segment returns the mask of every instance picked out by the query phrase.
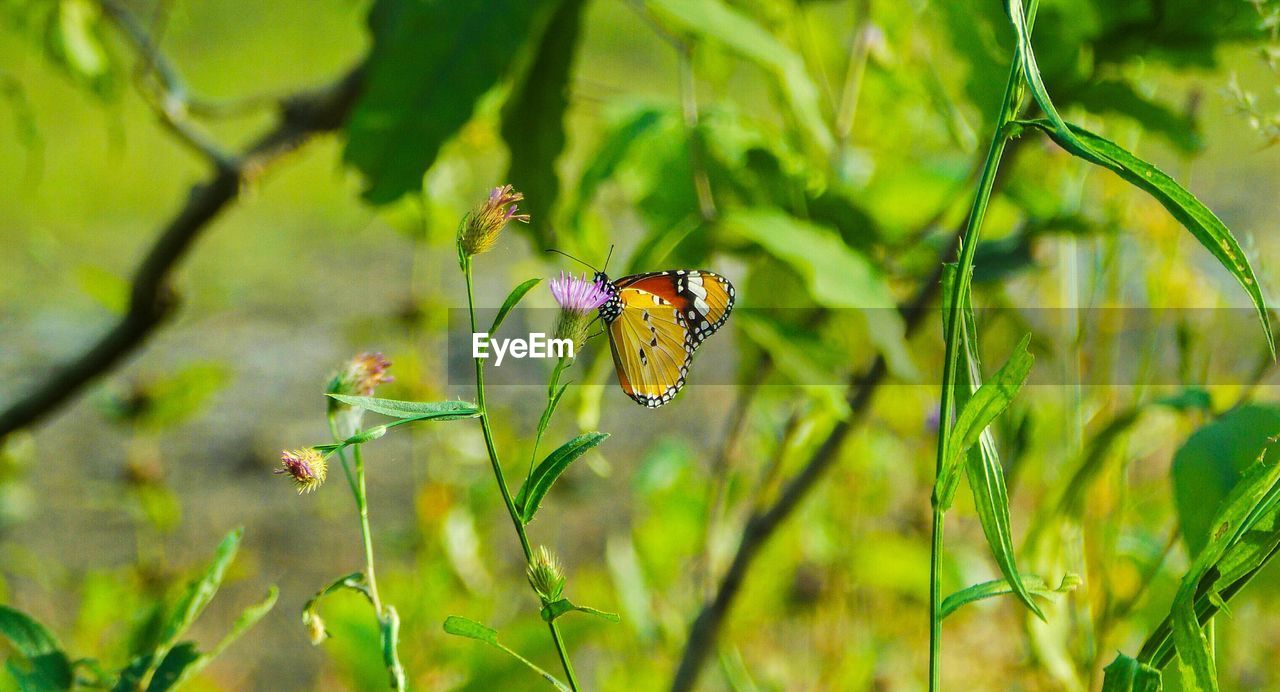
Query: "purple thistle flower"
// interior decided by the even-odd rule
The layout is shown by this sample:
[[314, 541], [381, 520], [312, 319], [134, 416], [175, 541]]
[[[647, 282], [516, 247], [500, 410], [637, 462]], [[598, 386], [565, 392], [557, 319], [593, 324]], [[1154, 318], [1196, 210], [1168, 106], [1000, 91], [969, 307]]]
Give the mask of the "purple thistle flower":
[[576, 312], [585, 315], [597, 309], [609, 300], [609, 292], [603, 284], [588, 280], [585, 274], [580, 278], [562, 271], [560, 277], [550, 282], [550, 289], [554, 298], [563, 310]]
[[585, 273], [581, 279], [562, 271], [560, 277], [551, 281], [549, 285], [552, 294], [561, 309], [556, 328], [556, 338], [570, 340], [573, 344], [575, 353], [585, 340], [591, 313], [608, 301], [611, 296], [607, 286], [602, 283], [587, 279]]

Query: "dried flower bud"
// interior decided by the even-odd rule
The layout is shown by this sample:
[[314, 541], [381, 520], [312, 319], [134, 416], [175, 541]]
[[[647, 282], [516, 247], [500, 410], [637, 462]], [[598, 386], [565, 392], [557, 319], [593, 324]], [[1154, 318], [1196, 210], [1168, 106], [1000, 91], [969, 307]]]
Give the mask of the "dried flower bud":
[[385, 373], [392, 364], [380, 352], [363, 352], [350, 359], [343, 369], [332, 376], [326, 389], [326, 393], [353, 396], [371, 396], [378, 385], [393, 382], [395, 378]]
[[530, 585], [543, 601], [549, 603], [557, 601], [562, 598], [565, 581], [562, 569], [558, 560], [545, 546], [540, 546], [534, 556], [533, 561], [527, 566], [527, 575]]
[[309, 609], [304, 611], [303, 616], [304, 625], [307, 629], [308, 635], [310, 640], [313, 645], [318, 645], [328, 638], [328, 633], [323, 620], [320, 615], [312, 610]]
[[282, 451], [281, 460], [282, 468], [276, 470], [275, 474], [287, 474], [296, 482], [299, 494], [312, 491], [325, 482], [327, 475], [327, 464], [323, 456], [313, 448], [299, 449]]
[[585, 274], [580, 278], [561, 272], [560, 277], [550, 282], [550, 289], [556, 302], [562, 307], [557, 322], [555, 335], [557, 339], [567, 339], [573, 341], [575, 354], [587, 337], [587, 329], [593, 317], [593, 313], [610, 298], [610, 294], [606, 286], [600, 282], [588, 280]]
[[487, 200], [465, 216], [459, 229], [457, 241], [460, 258], [468, 257], [488, 251], [496, 242], [498, 236], [511, 220], [529, 223], [530, 215], [517, 213], [517, 203], [523, 199], [523, 194], [515, 191], [510, 185], [493, 188]]

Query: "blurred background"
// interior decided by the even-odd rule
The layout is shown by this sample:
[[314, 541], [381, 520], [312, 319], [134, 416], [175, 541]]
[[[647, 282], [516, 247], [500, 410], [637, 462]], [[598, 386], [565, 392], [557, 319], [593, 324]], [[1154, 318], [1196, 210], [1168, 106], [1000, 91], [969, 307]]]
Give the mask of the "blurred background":
[[[599, 429], [614, 436], [562, 478], [529, 531], [563, 558], [574, 600], [621, 614], [620, 625], [584, 616], [560, 620], [587, 689], [656, 689], [669, 685], [695, 616], [734, 556], [745, 519], [800, 470], [850, 411], [843, 385], [881, 356], [889, 366], [835, 460], [754, 561], [700, 680], [705, 689], [919, 689], [926, 683], [929, 528], [941, 354], [936, 268], [952, 258], [1013, 51], [1002, 3], [762, 0], [577, 0], [475, 3], [327, 0], [248, 2], [0, 0], [0, 410], [16, 404], [123, 319], [135, 267], [212, 167], [201, 137], [235, 153], [278, 125], [282, 97], [330, 83], [367, 58], [359, 95], [332, 130], [254, 169], [177, 265], [169, 284], [177, 305], [140, 346], [34, 424], [4, 433], [0, 455], [0, 600], [45, 621], [71, 653], [120, 667], [152, 603], [180, 589], [232, 527], [245, 526], [244, 549], [192, 636], [210, 646], [271, 583], [281, 589], [276, 608], [191, 684], [194, 689], [383, 689], [376, 625], [356, 596], [336, 595], [322, 608], [333, 637], [313, 648], [298, 613], [315, 591], [363, 563], [351, 497], [336, 481], [304, 497], [272, 472], [281, 449], [329, 441], [322, 391], [329, 375], [360, 350], [385, 353], [397, 380], [379, 395], [420, 401], [474, 396], [448, 358], [449, 311], [466, 306], [453, 240], [458, 220], [496, 184], [514, 183], [534, 221], [512, 226], [477, 264], [478, 304], [496, 307], [519, 281], [583, 268], [542, 250], [552, 246], [599, 264], [614, 244], [611, 275], [668, 268], [711, 268], [738, 285], [736, 315], [698, 354], [685, 394], [657, 411], [636, 406], [614, 386], [603, 339], [591, 341], [548, 440]], [[972, 605], [948, 619], [943, 647], [948, 689], [1094, 689], [1117, 650], [1133, 654], [1164, 614], [1221, 491], [1203, 477], [1230, 478], [1280, 427], [1273, 364], [1244, 294], [1199, 244], [1152, 199], [1029, 132], [1012, 143], [978, 251], [975, 297], [989, 370], [1003, 361], [1023, 333], [1033, 330], [1034, 380], [997, 425], [1021, 567], [1053, 584], [1072, 571], [1084, 584], [1046, 607], [1046, 626], [1009, 598]], [[1044, 81], [1063, 113], [1160, 165], [1212, 208], [1241, 241], [1267, 295], [1274, 295], [1280, 249], [1271, 230], [1280, 211], [1280, 50], [1276, 2], [1045, 0], [1034, 33]], [[401, 654], [414, 689], [534, 689], [541, 681], [496, 650], [442, 633], [443, 618], [461, 614], [500, 629], [505, 643], [550, 670], [557, 664], [524, 581], [522, 557], [496, 493], [477, 426], [457, 424], [404, 427], [367, 447], [371, 514], [383, 594], [402, 614]], [[1224, 689], [1277, 689], [1280, 575], [1270, 568], [1217, 620], [1218, 663]], [[965, 490], [949, 518], [943, 592], [999, 576]], [[511, 385], [490, 392], [500, 446], [514, 469], [528, 455], [545, 388]], [[1165, 328], [1124, 332], [1107, 328], [1117, 308], [1154, 315]], [[180, 74], [180, 92], [156, 78], [165, 64]], [[915, 301], [927, 307], [917, 320], [892, 308]], [[527, 305], [553, 306], [542, 286]]]

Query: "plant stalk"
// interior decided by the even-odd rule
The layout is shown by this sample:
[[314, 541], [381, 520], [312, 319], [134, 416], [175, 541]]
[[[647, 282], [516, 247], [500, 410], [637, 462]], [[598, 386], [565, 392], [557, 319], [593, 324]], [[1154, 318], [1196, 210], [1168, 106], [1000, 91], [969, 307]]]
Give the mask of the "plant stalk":
[[[935, 478], [942, 477], [953, 422], [955, 399], [956, 373], [959, 365], [963, 307], [971, 286], [971, 275], [980, 232], [1006, 145], [1010, 138], [1009, 123], [1015, 119], [1019, 100], [1017, 87], [1021, 79], [1019, 61], [1015, 58], [1011, 66], [1000, 110], [996, 118], [994, 132], [981, 172], [977, 189], [963, 235], [957, 272], [945, 322], [946, 330], [944, 366], [940, 399], [939, 431], [935, 471]], [[929, 686], [930, 692], [937, 692], [940, 686], [941, 621], [940, 564], [943, 547], [944, 509], [940, 505], [936, 483], [932, 503], [933, 522], [930, 567], [930, 633]]]
[[[533, 564], [533, 555], [524, 524], [516, 509], [500, 463], [493, 436], [486, 403], [483, 368], [483, 359], [476, 358], [475, 362], [476, 384], [476, 404], [480, 411], [480, 420], [489, 459], [504, 503], [520, 541], [526, 564]], [[569, 687], [576, 692], [580, 689], [563, 639], [555, 622], [551, 620], [548, 624], [549, 631], [568, 681]], [[471, 257], [464, 257], [462, 263], [466, 286], [471, 329], [474, 334], [476, 330], [472, 264]]]

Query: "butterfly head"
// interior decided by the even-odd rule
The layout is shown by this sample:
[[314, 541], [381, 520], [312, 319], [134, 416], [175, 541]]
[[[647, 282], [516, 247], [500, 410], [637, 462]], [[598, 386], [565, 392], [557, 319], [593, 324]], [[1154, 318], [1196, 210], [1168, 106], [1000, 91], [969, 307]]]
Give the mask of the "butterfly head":
[[621, 314], [622, 304], [619, 295], [619, 290], [617, 287], [603, 271], [597, 271], [594, 275], [594, 282], [603, 287], [610, 297], [605, 303], [600, 306], [599, 311], [600, 317], [607, 323], [611, 323]]

